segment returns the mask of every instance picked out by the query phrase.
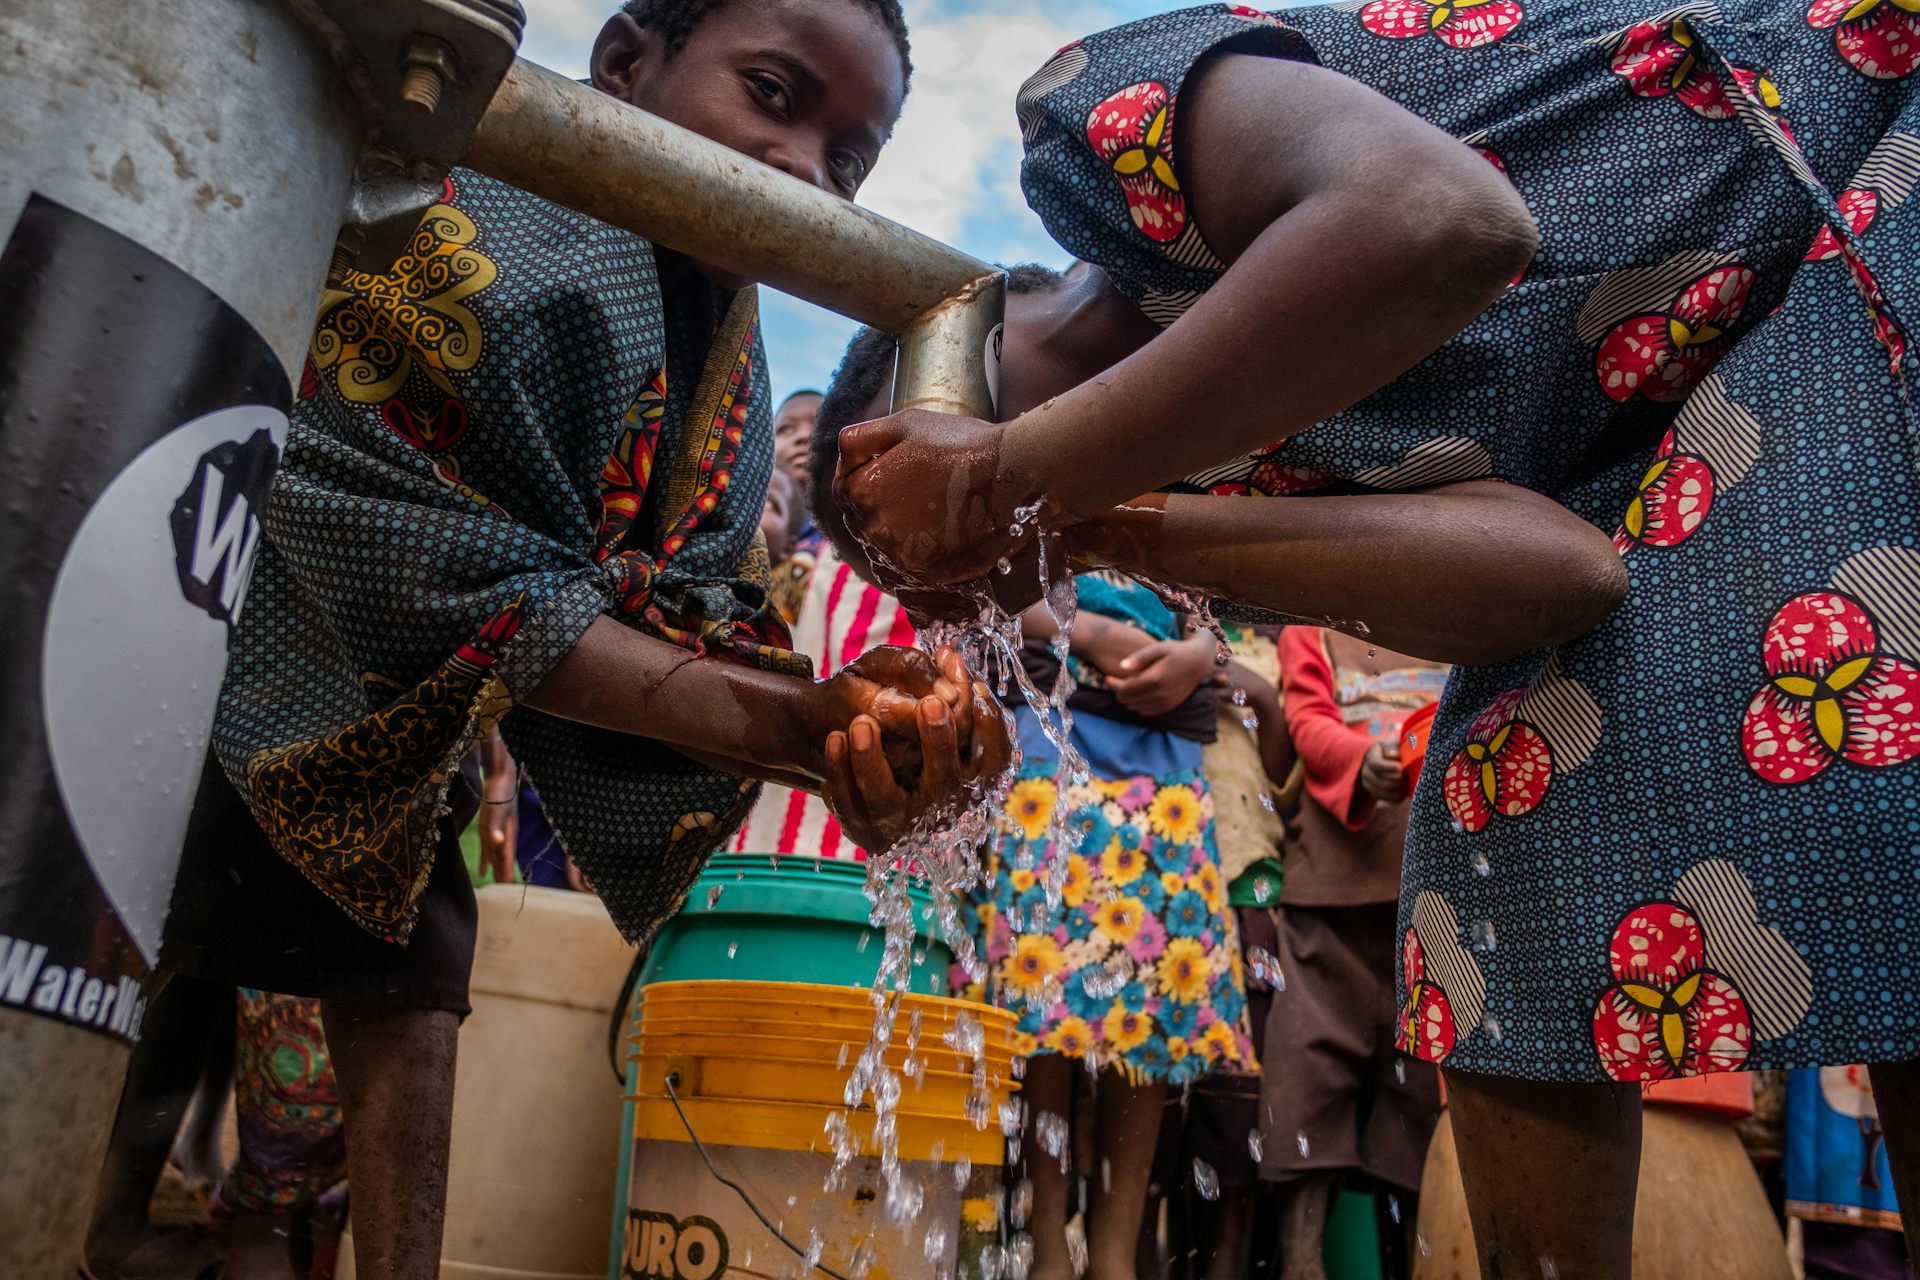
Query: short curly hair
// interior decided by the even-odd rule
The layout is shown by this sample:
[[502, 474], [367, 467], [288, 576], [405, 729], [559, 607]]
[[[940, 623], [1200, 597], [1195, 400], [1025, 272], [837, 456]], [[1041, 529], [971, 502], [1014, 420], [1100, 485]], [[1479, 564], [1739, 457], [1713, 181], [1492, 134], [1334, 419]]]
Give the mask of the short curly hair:
[[[707, 15], [726, 4], [729, 0], [627, 0], [621, 9], [643, 28], [656, 32], [664, 39], [669, 56], [681, 49], [693, 31]], [[907, 24], [900, 0], [849, 0], [871, 11], [893, 39], [902, 64], [903, 87], [910, 86], [913, 68]]]

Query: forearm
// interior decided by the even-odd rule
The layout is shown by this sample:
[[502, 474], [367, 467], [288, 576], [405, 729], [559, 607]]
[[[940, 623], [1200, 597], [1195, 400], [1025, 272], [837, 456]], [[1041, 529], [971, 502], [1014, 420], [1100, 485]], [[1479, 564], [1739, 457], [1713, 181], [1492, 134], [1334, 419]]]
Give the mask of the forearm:
[[[1328, 247], [1370, 244], [1393, 228], [1356, 233], [1345, 209], [1332, 201], [1300, 207], [1273, 225], [1181, 320], [1109, 372], [1008, 423], [1002, 463], [1014, 486], [1044, 495], [1077, 516], [1098, 511], [1295, 434], [1366, 397], [1425, 357], [1476, 317], [1497, 295], [1500, 288], [1465, 288], [1430, 269], [1409, 275], [1397, 254], [1374, 260]], [[1206, 423], [1206, 430], [1169, 431], [1175, 423]], [[1301, 262], [1330, 262], [1339, 264], [1303, 272]]]
[[1182, 93], [1179, 116], [1184, 159], [1201, 197], [1199, 229], [1230, 267], [1178, 321], [1109, 371], [1010, 422], [1001, 461], [1009, 486], [1047, 495], [1073, 515], [1086, 516], [1299, 432], [1366, 397], [1438, 348], [1496, 299], [1537, 245], [1532, 221], [1515, 191], [1480, 156], [1367, 88], [1317, 67], [1233, 54], [1204, 63]]
[[[1069, 640], [1069, 653], [1105, 671], [1117, 666], [1120, 660], [1152, 641], [1152, 637], [1134, 625], [1089, 612], [1082, 612], [1076, 616]], [[1043, 603], [1029, 606], [1021, 613], [1023, 639], [1050, 643], [1058, 634], [1058, 626], [1049, 607]]]
[[510, 753], [498, 729], [494, 727], [480, 742], [481, 768], [485, 796], [491, 801], [501, 796], [513, 794], [517, 788], [517, 771]]
[[575, 647], [524, 700], [525, 705], [552, 715], [667, 743], [702, 761], [749, 776], [777, 778], [791, 785], [821, 777], [821, 745], [807, 740], [803, 707], [811, 685], [806, 681], [710, 658], [697, 658], [686, 650], [602, 617], [590, 626]]
[[1367, 493], [1263, 500], [1154, 494], [1069, 531], [1069, 546], [1077, 564], [1109, 568], [1362, 635], [1388, 648], [1433, 660], [1482, 666], [1577, 637], [1610, 614], [1625, 595], [1626, 573], [1607, 536], [1539, 494], [1485, 480], [1414, 493]]

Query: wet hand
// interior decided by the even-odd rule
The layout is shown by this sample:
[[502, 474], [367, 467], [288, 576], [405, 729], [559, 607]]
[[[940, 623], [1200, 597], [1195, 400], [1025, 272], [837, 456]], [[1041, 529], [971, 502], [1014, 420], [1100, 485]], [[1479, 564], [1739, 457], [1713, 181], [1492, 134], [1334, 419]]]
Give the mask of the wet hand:
[[1398, 760], [1398, 746], [1376, 742], [1369, 747], [1363, 759], [1359, 779], [1362, 789], [1375, 800], [1388, 803], [1396, 803], [1407, 798], [1409, 791], [1405, 774]]
[[[985, 686], [970, 679], [957, 654], [945, 648], [932, 661], [918, 651], [878, 650], [847, 668], [874, 690], [868, 704], [894, 723], [890, 731], [878, 715], [863, 711], [825, 737], [824, 798], [852, 839], [873, 852], [883, 851], [908, 833], [957, 811], [1011, 764], [1011, 744], [1003, 714]], [[905, 733], [900, 715], [907, 694], [886, 682], [898, 679], [910, 687], [924, 687], [931, 669], [933, 681], [929, 691], [911, 701], [911, 739]]]
[[842, 430], [835, 486], [848, 528], [870, 545], [877, 572], [889, 588], [941, 588], [985, 578], [1003, 557], [1012, 557], [1035, 532], [1031, 524], [1018, 538], [1012, 532], [1015, 508], [1027, 500], [1020, 484], [1004, 474], [1000, 462], [1002, 427], [975, 419], [921, 410], [910, 410]]

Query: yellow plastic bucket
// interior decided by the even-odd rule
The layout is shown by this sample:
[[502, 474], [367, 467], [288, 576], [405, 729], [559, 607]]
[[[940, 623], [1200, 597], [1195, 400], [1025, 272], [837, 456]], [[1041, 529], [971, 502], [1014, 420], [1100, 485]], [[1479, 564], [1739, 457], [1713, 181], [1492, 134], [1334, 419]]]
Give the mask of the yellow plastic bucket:
[[[617, 1280], [713, 1280], [742, 1275], [783, 1275], [800, 1262], [717, 1175], [737, 1183], [784, 1236], [804, 1251], [818, 1241], [820, 1264], [846, 1274], [861, 1256], [868, 1280], [906, 1280], [944, 1272], [961, 1275], [997, 1237], [1005, 1138], [994, 1120], [979, 1128], [966, 1117], [975, 1060], [939, 1042], [964, 1012], [979, 1021], [992, 1118], [1018, 1087], [1011, 1069], [1012, 1014], [985, 1006], [931, 996], [902, 996], [888, 1058], [897, 1069], [907, 1061], [911, 1015], [919, 1014], [918, 1077], [904, 1077], [894, 1123], [904, 1178], [918, 1192], [890, 1210], [868, 1106], [849, 1111], [843, 1102], [847, 1079], [872, 1031], [874, 1009], [867, 992], [805, 984], [702, 982], [658, 983], [643, 990], [629, 1078], [634, 1085], [631, 1166], [623, 1185], [612, 1275]], [[845, 1123], [861, 1152], [828, 1191], [835, 1153], [828, 1126]]]

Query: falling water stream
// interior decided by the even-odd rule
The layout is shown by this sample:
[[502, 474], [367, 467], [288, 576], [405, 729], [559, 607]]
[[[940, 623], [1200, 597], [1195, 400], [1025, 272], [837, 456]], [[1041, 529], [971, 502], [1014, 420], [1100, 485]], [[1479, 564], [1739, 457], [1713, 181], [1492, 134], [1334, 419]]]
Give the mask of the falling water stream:
[[[887, 1221], [903, 1231], [919, 1220], [929, 1189], [901, 1162], [897, 1110], [904, 1090], [924, 1078], [917, 1012], [909, 1028], [907, 1057], [897, 1070], [888, 1061], [911, 978], [919, 926], [932, 923], [971, 982], [987, 978], [986, 964], [960, 915], [960, 902], [984, 877], [981, 856], [1021, 762], [1016, 745], [1013, 766], [1002, 776], [974, 787], [963, 809], [930, 815], [890, 849], [869, 857], [867, 893], [872, 904], [871, 922], [885, 940], [872, 995], [875, 1014], [870, 1037], [851, 1067], [843, 1095], [847, 1111], [832, 1114], [825, 1130], [835, 1156], [825, 1189], [844, 1190], [849, 1166], [867, 1147], [847, 1117], [869, 1105], [874, 1116], [870, 1149], [879, 1159]], [[1068, 828], [1068, 790], [1089, 780], [1089, 767], [1071, 741], [1073, 717], [1068, 704], [1077, 687], [1068, 659], [1078, 595], [1059, 534], [1040, 525], [1038, 503], [1016, 511], [1010, 534], [1018, 539], [1031, 525], [1037, 536], [1041, 594], [1056, 627], [1051, 643], [1058, 671], [1050, 690], [1037, 689], [1019, 658], [1024, 641], [1020, 617], [1008, 614], [982, 584], [972, 591], [980, 611], [970, 624], [934, 622], [920, 630], [919, 643], [929, 651], [951, 646], [974, 678], [1004, 697], [1013, 683], [1057, 756], [1056, 789], [1047, 843], [1055, 851], [1040, 877], [1048, 912], [1060, 907], [1073, 840]], [[996, 1111], [992, 1093], [1006, 1083], [989, 1073], [982, 1021], [962, 1011], [942, 1033], [942, 1044], [971, 1063], [972, 1077], [965, 1115], [978, 1130], [997, 1122], [1007, 1139], [1009, 1162], [1016, 1158], [1029, 1116], [1018, 1094]], [[987, 1246], [976, 1263], [981, 1280], [1025, 1280], [1034, 1254], [1024, 1212], [1032, 1184], [1023, 1182], [1007, 1195], [1004, 1242]], [[1225, 633], [1204, 596], [1144, 579], [1137, 579], [1216, 637], [1218, 667], [1231, 661]], [[944, 1261], [949, 1224], [925, 1227], [924, 1250], [938, 1280], [949, 1280], [953, 1272]], [[1103, 971], [1085, 974], [1088, 991], [1117, 990], [1133, 977], [1129, 963], [1125, 972]], [[1064, 1121], [1041, 1112], [1049, 1149], [1065, 1160]], [[917, 921], [908, 887], [917, 879], [929, 885], [933, 904]], [[871, 1249], [859, 1249], [849, 1267], [849, 1280], [860, 1280], [871, 1264]], [[1232, 700], [1250, 731], [1259, 723], [1241, 691]], [[862, 540], [872, 564], [891, 569], [882, 550]], [[1196, 1182], [1205, 1194], [1212, 1170], [1195, 1166]], [[953, 1175], [964, 1188], [972, 1171], [963, 1160]], [[1274, 964], [1263, 976], [1276, 987], [1284, 984]], [[817, 1236], [808, 1252], [809, 1271], [819, 1261]], [[1085, 1249], [1083, 1240], [1073, 1253], [1079, 1270]], [[1014, 920], [1016, 929], [1027, 930], [1034, 922]], [[1023, 1063], [1014, 1059], [1013, 1074], [1018, 1079]]]

